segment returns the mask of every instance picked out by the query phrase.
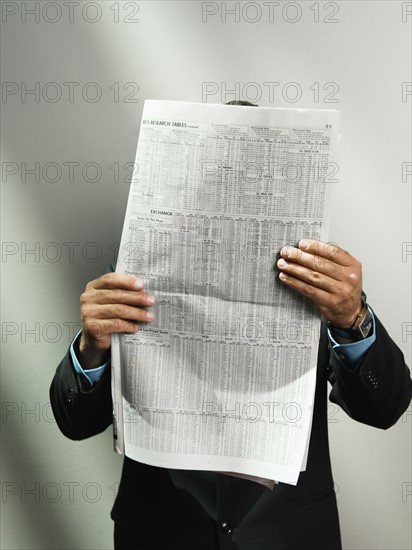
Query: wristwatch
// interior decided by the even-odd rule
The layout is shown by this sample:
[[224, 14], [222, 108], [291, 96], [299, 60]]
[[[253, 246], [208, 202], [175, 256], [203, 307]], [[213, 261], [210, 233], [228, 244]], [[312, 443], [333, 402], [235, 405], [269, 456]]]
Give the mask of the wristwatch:
[[365, 339], [370, 335], [373, 325], [373, 315], [371, 310], [366, 302], [366, 297], [362, 297], [362, 307], [352, 327], [348, 328], [343, 328], [335, 327], [332, 323], [328, 322], [328, 326], [332, 333], [339, 337], [355, 341], [359, 341]]

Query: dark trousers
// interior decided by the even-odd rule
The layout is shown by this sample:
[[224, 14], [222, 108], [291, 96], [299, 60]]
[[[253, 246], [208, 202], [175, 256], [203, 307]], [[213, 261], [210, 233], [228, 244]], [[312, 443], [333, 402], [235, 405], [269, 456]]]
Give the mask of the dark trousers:
[[217, 527], [215, 522], [205, 514], [200, 519], [187, 510], [176, 521], [176, 513], [174, 513], [174, 519], [158, 517], [149, 522], [145, 521], [143, 525], [139, 523], [139, 512], [136, 513], [136, 527], [118, 522], [114, 522], [114, 550], [217, 550]]

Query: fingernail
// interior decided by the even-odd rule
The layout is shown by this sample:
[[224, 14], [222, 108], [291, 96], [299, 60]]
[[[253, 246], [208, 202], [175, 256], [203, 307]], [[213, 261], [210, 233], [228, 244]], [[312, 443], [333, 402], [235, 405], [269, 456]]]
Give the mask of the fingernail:
[[282, 248], [281, 253], [282, 256], [290, 257], [291, 256], [291, 252], [290, 247], [287, 246]]
[[150, 321], [152, 321], [153, 320], [155, 316], [153, 312], [147, 312], [146, 317], [147, 315], [147, 320]]
[[154, 295], [148, 295], [146, 299], [147, 303], [150, 304], [154, 304], [156, 301], [156, 299]]
[[306, 240], [302, 240], [301, 242], [300, 240], [299, 247], [305, 249], [309, 248], [309, 242]]
[[287, 275], [285, 273], [281, 272], [279, 275], [279, 277], [281, 280], [285, 280], [287, 279]]
[[283, 268], [287, 266], [288, 265], [286, 261], [284, 259], [280, 259], [277, 264], [279, 266], [277, 267]]
[[141, 289], [143, 288], [144, 284], [143, 280], [137, 279], [135, 281], [135, 287], [140, 290]]

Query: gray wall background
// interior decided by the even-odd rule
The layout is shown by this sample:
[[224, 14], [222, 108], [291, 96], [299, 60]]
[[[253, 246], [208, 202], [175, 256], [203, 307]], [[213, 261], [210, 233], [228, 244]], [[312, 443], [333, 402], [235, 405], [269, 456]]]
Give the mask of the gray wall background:
[[[2, 242], [3, 302], [1, 378], [2, 384], [2, 549], [112, 549], [112, 526], [109, 514], [117, 488], [122, 459], [112, 452], [111, 431], [84, 442], [71, 442], [60, 435], [51, 413], [48, 394], [49, 383], [79, 324], [78, 299], [87, 281], [100, 275], [105, 265], [113, 260], [121, 232], [130, 179], [129, 162], [133, 162], [144, 99], [166, 99], [218, 103], [236, 98], [255, 100], [262, 106], [340, 109], [343, 138], [340, 160], [339, 183], [334, 186], [330, 237], [364, 262], [364, 287], [372, 306], [411, 363], [412, 328], [410, 278], [412, 261], [410, 132], [412, 93], [410, 65], [412, 2], [246, 2], [81, 2], [2, 2]], [[344, 545], [347, 550], [411, 549], [411, 436], [412, 412], [410, 408], [390, 431], [381, 431], [353, 422], [339, 409], [331, 404], [329, 420], [331, 450]]]

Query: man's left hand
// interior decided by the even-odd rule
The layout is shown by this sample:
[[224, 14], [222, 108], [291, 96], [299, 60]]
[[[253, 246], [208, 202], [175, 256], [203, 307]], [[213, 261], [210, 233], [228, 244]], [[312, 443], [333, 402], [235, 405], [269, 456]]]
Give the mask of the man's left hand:
[[318, 307], [321, 315], [337, 327], [348, 328], [353, 325], [362, 308], [361, 296], [362, 288], [362, 265], [358, 260], [346, 251], [334, 244], [305, 239], [300, 241], [297, 248], [290, 246], [285, 246], [280, 253], [282, 258], [277, 261], [277, 266], [280, 270], [279, 278], [286, 285], [312, 300]]

